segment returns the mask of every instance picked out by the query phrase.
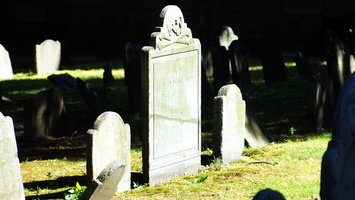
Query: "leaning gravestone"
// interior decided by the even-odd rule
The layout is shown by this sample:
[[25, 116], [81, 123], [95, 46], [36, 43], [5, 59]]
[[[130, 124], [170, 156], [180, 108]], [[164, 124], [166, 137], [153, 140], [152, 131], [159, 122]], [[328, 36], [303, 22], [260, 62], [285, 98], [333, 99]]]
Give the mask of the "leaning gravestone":
[[218, 96], [214, 98], [214, 119], [213, 148], [214, 158], [221, 158], [224, 163], [235, 161], [241, 157], [244, 146], [245, 120], [245, 101], [242, 100], [242, 95], [239, 89], [235, 84], [231, 84], [222, 87], [218, 92]]
[[57, 71], [59, 68], [61, 56], [61, 45], [59, 41], [55, 41], [48, 39], [38, 45], [36, 45], [36, 66], [37, 74], [41, 74], [50, 73]]
[[115, 159], [118, 159], [125, 163], [125, 170], [122, 179], [117, 187], [117, 192], [125, 191], [130, 189], [131, 180], [130, 163], [130, 128], [128, 124], [124, 124], [123, 120], [117, 113], [113, 112], [105, 112], [96, 118], [93, 129], [88, 130], [88, 136], [87, 169], [87, 173], [88, 181], [92, 181], [96, 177], [97, 177], [104, 168]]
[[67, 73], [63, 74], [54, 74], [47, 77], [47, 79], [51, 82], [57, 87], [63, 88], [66, 91], [72, 91], [77, 89], [77, 83], [76, 79], [69, 74]]
[[160, 15], [163, 22], [151, 36], [151, 46], [145, 46], [142, 50], [142, 111], [143, 133], [143, 175], [145, 180], [152, 186], [159, 182], [165, 181], [178, 175], [182, 175], [188, 173], [197, 173], [201, 164], [201, 112], [200, 108], [201, 102], [201, 47], [198, 39], [193, 39], [191, 31], [185, 22], [181, 10], [176, 6], [165, 6]]
[[22, 178], [18, 156], [17, 151], [17, 147], [12, 118], [7, 116], [5, 118], [1, 112], [0, 113], [0, 164], [0, 199], [13, 200], [25, 199]]
[[355, 192], [355, 175], [354, 171], [355, 167], [355, 93], [355, 73], [351, 74], [345, 83], [338, 99], [336, 110], [333, 120], [332, 135], [332, 139], [329, 143], [326, 151], [323, 155], [321, 173], [321, 184], [320, 197], [325, 200], [342, 199], [353, 199]]
[[0, 80], [3, 79], [9, 79], [13, 78], [13, 72], [11, 62], [8, 51], [0, 44]]
[[97, 177], [90, 183], [85, 191], [79, 198], [79, 200], [98, 200], [96, 199], [105, 200], [111, 200], [113, 196], [116, 192], [117, 190], [117, 186], [120, 182], [126, 172], [126, 169], [125, 164], [118, 160], [114, 160], [106, 166]]

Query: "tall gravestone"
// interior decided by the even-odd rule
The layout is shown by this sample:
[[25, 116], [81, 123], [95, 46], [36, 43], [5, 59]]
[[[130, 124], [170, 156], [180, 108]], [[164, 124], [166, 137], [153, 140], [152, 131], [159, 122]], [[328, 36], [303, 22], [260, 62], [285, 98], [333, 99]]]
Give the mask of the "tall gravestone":
[[239, 89], [235, 84], [231, 84], [222, 87], [218, 92], [218, 96], [214, 98], [214, 115], [213, 152], [216, 158], [220, 157], [225, 163], [237, 160], [241, 157], [244, 146], [245, 120], [245, 110], [246, 112], [245, 102], [242, 98], [242, 95]]
[[286, 67], [285, 66], [283, 57], [281, 52], [278, 46], [271, 42], [267, 42], [263, 47], [261, 53], [261, 61], [262, 63], [264, 76], [266, 84], [270, 84], [278, 82], [286, 81], [287, 79]]
[[0, 80], [3, 79], [9, 79], [13, 78], [13, 72], [11, 62], [8, 51], [0, 44]]
[[251, 85], [251, 80], [247, 55], [243, 46], [239, 40], [233, 40], [229, 47], [229, 54], [230, 58], [233, 83], [237, 85], [240, 89], [243, 89]]
[[48, 39], [37, 45], [36, 46], [36, 66], [37, 74], [41, 74], [50, 73], [57, 71], [59, 68], [61, 57], [61, 45], [59, 41], [56, 41]]
[[337, 105], [333, 120], [332, 135], [332, 139], [329, 143], [326, 151], [323, 155], [321, 173], [321, 184], [320, 197], [325, 200], [342, 199], [353, 199], [355, 192], [355, 175], [354, 171], [355, 167], [355, 112], [355, 73], [351, 74], [345, 83], [338, 99]]
[[110, 112], [105, 112], [98, 116], [94, 124], [93, 129], [88, 129], [87, 156], [87, 178], [90, 183], [94, 178], [98, 177], [102, 170], [113, 161], [117, 159], [125, 163], [125, 171], [123, 176], [117, 187], [117, 192], [125, 191], [130, 189], [131, 179], [131, 175], [130, 168], [131, 170], [130, 149], [130, 128], [128, 124], [124, 124], [123, 120], [117, 113], [109, 111]]
[[176, 6], [165, 6], [161, 12], [160, 17], [162, 22], [157, 29], [151, 36], [151, 41], [150, 46], [143, 47], [142, 52], [142, 111], [143, 133], [143, 174], [145, 182], [149, 182], [151, 186], [176, 176], [188, 173], [197, 173], [200, 167], [201, 155], [201, 111], [200, 107], [201, 103], [201, 47], [198, 39], [193, 39], [191, 31], [185, 22], [181, 10]]
[[17, 147], [14, 130], [13, 123], [11, 117], [5, 116], [1, 113], [0, 114], [0, 164], [0, 199], [15, 200], [25, 199], [22, 178], [18, 156]]

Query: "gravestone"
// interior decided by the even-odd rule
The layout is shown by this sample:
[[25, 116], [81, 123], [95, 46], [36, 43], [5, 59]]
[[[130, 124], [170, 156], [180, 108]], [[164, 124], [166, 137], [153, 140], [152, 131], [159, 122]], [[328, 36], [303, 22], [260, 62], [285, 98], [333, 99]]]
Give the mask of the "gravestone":
[[197, 173], [200, 167], [201, 155], [201, 55], [201, 47], [198, 39], [193, 39], [191, 31], [185, 22], [181, 10], [176, 6], [165, 6], [160, 15], [162, 22], [157, 29], [151, 36], [151, 46], [145, 46], [142, 50], [142, 106], [143, 138], [143, 171], [144, 181], [149, 183], [152, 186], [159, 182], [165, 181], [173, 177], [189, 173]]
[[218, 37], [219, 43], [219, 45], [224, 47], [228, 50], [230, 45], [234, 40], [238, 40], [238, 36], [234, 34], [233, 29], [231, 27], [227, 26], [222, 26], [220, 29]]
[[300, 76], [303, 77], [308, 78], [312, 75], [312, 71], [307, 57], [304, 56], [302, 52], [297, 52], [294, 56], [293, 58], [296, 64], [296, 67]]
[[77, 88], [79, 92], [84, 99], [86, 103], [96, 118], [98, 116], [105, 111], [111, 111], [113, 110], [111, 104], [106, 96], [102, 90], [100, 90], [89, 83], [79, 78], [76, 79], [77, 83]]
[[270, 84], [278, 82], [286, 81], [287, 79], [286, 67], [285, 66], [282, 54], [279, 48], [276, 44], [269, 42], [263, 46], [261, 54], [261, 61], [262, 63], [264, 76], [266, 84]]
[[112, 73], [112, 69], [110, 65], [108, 64], [104, 66], [103, 79], [103, 87], [105, 88], [109, 87], [113, 87], [114, 85], [114, 78]]
[[84, 192], [79, 198], [79, 200], [98, 200], [96, 199], [105, 200], [111, 200], [113, 196], [116, 192], [117, 190], [117, 186], [120, 182], [124, 175], [126, 171], [126, 169], [125, 164], [118, 160], [114, 160], [106, 166], [101, 172], [88, 186]]
[[260, 121], [254, 113], [249, 110], [247, 105], [246, 111], [245, 126], [245, 139], [247, 144], [246, 146], [252, 147], [252, 148], [265, 146], [275, 141], [273, 137], [269, 134], [267, 133], [265, 125]]
[[65, 110], [63, 98], [63, 92], [61, 88], [56, 88], [51, 89], [43, 91], [36, 94], [31, 97], [29, 101], [25, 106], [24, 111], [25, 118], [25, 122], [24, 126], [25, 132], [24, 138], [29, 141], [49, 137], [60, 137], [65, 135], [67, 126], [64, 126], [64, 118]]
[[68, 91], [72, 91], [77, 89], [77, 84], [76, 79], [69, 74], [67, 73], [63, 74], [54, 74], [47, 77], [47, 79], [51, 82], [57, 87], [63, 88], [63, 90]]
[[225, 85], [229, 84], [230, 80], [230, 59], [227, 49], [223, 46], [219, 46], [221, 47], [216, 47], [211, 50], [212, 54], [213, 68], [213, 90], [216, 96], [219, 90], [219, 89]]
[[50, 73], [57, 71], [59, 68], [61, 57], [61, 45], [59, 41], [56, 41], [48, 39], [36, 46], [36, 66], [37, 74], [41, 74]]
[[213, 153], [215, 158], [221, 158], [222, 162], [226, 163], [240, 159], [244, 148], [245, 120], [245, 101], [242, 100], [242, 95], [238, 87], [234, 84], [230, 84], [222, 87], [218, 92], [218, 96], [214, 98], [214, 118], [213, 147]]
[[141, 86], [141, 65], [140, 58], [142, 47], [143, 46], [137, 43], [127, 43], [125, 46], [125, 68], [124, 66], [125, 74], [125, 82], [127, 86], [128, 94], [128, 98], [129, 102], [130, 110], [133, 114], [140, 113], [141, 111], [141, 95], [142, 91]]
[[321, 184], [320, 197], [325, 200], [342, 199], [353, 199], [355, 192], [355, 175], [354, 171], [355, 167], [355, 112], [355, 73], [353, 73], [347, 79], [339, 96], [333, 120], [332, 133], [332, 138], [328, 145], [328, 147], [323, 156], [321, 168]]
[[8, 51], [0, 44], [0, 80], [3, 79], [9, 79], [13, 78], [13, 72], [11, 62]]
[[279, 192], [278, 191], [267, 188], [267, 189], [262, 190], [260, 191], [254, 196], [252, 200], [286, 200], [284, 196]]
[[25, 199], [21, 171], [18, 156], [17, 146], [15, 136], [14, 128], [12, 118], [8, 116], [4, 116], [0, 111], [0, 164], [0, 199], [12, 200], [16, 200]]
[[249, 69], [248, 59], [245, 51], [240, 41], [238, 40], [233, 40], [229, 47], [230, 60], [232, 72], [232, 77], [234, 85], [235, 84], [241, 89], [243, 89], [251, 85], [251, 80], [250, 76]]
[[114, 160], [118, 159], [125, 163], [125, 167], [124, 174], [120, 182], [117, 187], [117, 192], [125, 191], [130, 189], [131, 182], [130, 145], [130, 126], [124, 123], [121, 117], [117, 113], [113, 112], [105, 112], [98, 116], [94, 124], [93, 129], [88, 129], [87, 158], [87, 178], [90, 183], [95, 177], [99, 176], [100, 172], [109, 164]]

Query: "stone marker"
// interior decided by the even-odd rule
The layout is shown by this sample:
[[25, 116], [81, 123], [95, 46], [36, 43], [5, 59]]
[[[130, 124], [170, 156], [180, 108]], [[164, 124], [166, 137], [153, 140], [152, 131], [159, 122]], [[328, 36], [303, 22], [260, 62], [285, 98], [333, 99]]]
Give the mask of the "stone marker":
[[75, 89], [76, 91], [77, 87], [77, 83], [76, 79], [69, 74], [67, 73], [63, 74], [54, 74], [47, 77], [48, 80], [50, 81], [57, 87], [63, 88], [66, 91], [71, 91]]
[[29, 102], [25, 106], [24, 110], [25, 116], [25, 122], [24, 126], [25, 132], [24, 138], [29, 141], [49, 137], [57, 137], [64, 136], [65, 132], [64, 130], [69, 127], [64, 126], [63, 115], [64, 117], [65, 111], [63, 96], [63, 92], [61, 88], [55, 88], [43, 91], [36, 94], [31, 97]]
[[149, 183], [152, 186], [159, 182], [165, 181], [178, 175], [182, 175], [188, 173], [197, 173], [201, 164], [201, 90], [201, 47], [198, 39], [193, 39], [191, 31], [185, 22], [181, 10], [176, 6], [165, 6], [160, 15], [163, 22], [151, 36], [151, 46], [145, 46], [142, 50], [142, 94], [143, 150], [143, 171], [144, 181]]
[[61, 45], [59, 41], [55, 41], [48, 39], [38, 45], [36, 45], [36, 66], [37, 74], [41, 74], [50, 73], [57, 71], [59, 68], [61, 56]]
[[260, 121], [254, 113], [249, 110], [247, 105], [246, 111], [245, 128], [245, 138], [247, 145], [253, 148], [257, 147], [261, 147], [269, 144], [273, 142], [274, 142], [274, 138], [269, 134], [267, 133], [265, 125]]
[[266, 189], [259, 191], [253, 198], [252, 200], [285, 200], [285, 198], [280, 192], [270, 189]]
[[8, 51], [0, 44], [0, 80], [3, 79], [9, 79], [13, 78], [13, 72], [11, 62]]
[[249, 69], [248, 59], [245, 51], [240, 41], [238, 40], [233, 40], [229, 47], [230, 60], [232, 72], [232, 75], [233, 83], [237, 85], [242, 90], [247, 87], [251, 85], [251, 80], [250, 76]]
[[227, 26], [222, 26], [220, 29], [218, 37], [219, 41], [219, 45], [224, 47], [228, 50], [230, 45], [234, 40], [238, 40], [238, 36], [234, 34], [233, 29], [231, 27]]
[[110, 65], [108, 64], [107, 63], [104, 67], [103, 80], [103, 87], [105, 88], [114, 86], [114, 78], [112, 73], [112, 69]]
[[264, 76], [266, 84], [271, 84], [277, 82], [286, 81], [287, 77], [286, 68], [284, 63], [283, 56], [278, 46], [273, 43], [269, 42], [263, 46], [261, 54], [261, 58], [263, 69]]
[[219, 89], [225, 85], [229, 84], [230, 80], [230, 59], [228, 52], [226, 48], [222, 46], [218, 47], [216, 47], [211, 50], [212, 54], [213, 68], [213, 76], [214, 80], [213, 83], [213, 87], [214, 95], [217, 95]]
[[130, 168], [131, 170], [130, 149], [130, 126], [124, 123], [121, 117], [117, 113], [113, 112], [105, 112], [98, 116], [94, 124], [93, 129], [88, 130], [87, 157], [87, 178], [90, 183], [95, 177], [99, 176], [100, 172], [110, 163], [114, 160], [119, 159], [125, 163], [125, 167], [124, 174], [121, 181], [117, 187], [117, 192], [125, 191], [130, 189], [131, 181], [131, 175]]
[[18, 155], [14, 129], [12, 118], [8, 116], [4, 117], [0, 111], [0, 164], [0, 199], [12, 200], [16, 200], [25, 199], [24, 190]]
[[242, 95], [238, 87], [234, 84], [230, 84], [222, 87], [218, 92], [218, 96], [214, 98], [214, 121], [213, 144], [213, 152], [215, 158], [221, 158], [224, 163], [235, 161], [241, 157], [244, 146], [245, 120], [245, 102], [242, 98]]
[[322, 200], [345, 199], [353, 199], [355, 192], [355, 175], [354, 171], [355, 167], [355, 122], [355, 72], [347, 78], [339, 97], [336, 108], [333, 120], [332, 135], [332, 139], [329, 143], [326, 151], [323, 155], [321, 173], [321, 185], [320, 196]]
[[120, 182], [124, 175], [126, 171], [126, 169], [125, 164], [118, 160], [114, 160], [106, 166], [101, 172], [88, 186], [84, 192], [80, 197], [79, 200], [111, 200], [113, 196], [116, 192], [117, 190], [117, 186]]
[[303, 77], [308, 78], [313, 74], [307, 57], [304, 56], [302, 52], [297, 52], [293, 57], [294, 60], [296, 64], [296, 67], [300, 76]]

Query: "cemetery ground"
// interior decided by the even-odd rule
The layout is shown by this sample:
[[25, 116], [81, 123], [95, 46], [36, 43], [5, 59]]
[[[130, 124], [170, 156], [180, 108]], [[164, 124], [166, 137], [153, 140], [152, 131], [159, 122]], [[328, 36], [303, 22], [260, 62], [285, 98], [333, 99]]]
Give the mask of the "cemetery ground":
[[[141, 182], [142, 164], [140, 128], [140, 118], [139, 114], [132, 115], [128, 109], [127, 87], [124, 82], [124, 72], [123, 65], [120, 61], [66, 66], [54, 74], [68, 73], [74, 77], [78, 77], [98, 87], [102, 87], [103, 66], [108, 63], [113, 68], [112, 72], [115, 79], [115, 85], [105, 90], [106, 95], [112, 104], [114, 109], [131, 128], [132, 140], [131, 156], [132, 160], [132, 190], [117, 194], [112, 199], [213, 199], [217, 198], [230, 199], [250, 199], [260, 190], [270, 188], [279, 191], [288, 199], [319, 199], [320, 181], [320, 165], [322, 156], [331, 137], [330, 130], [311, 130], [309, 126], [307, 90], [309, 86], [309, 80], [299, 76], [294, 62], [286, 62], [288, 77], [287, 81], [268, 85], [264, 84], [262, 68], [258, 59], [251, 59], [250, 64], [250, 70], [253, 86], [241, 91], [248, 108], [253, 111], [266, 126], [268, 132], [275, 138], [276, 142], [262, 148], [245, 148], [242, 159], [226, 164], [212, 157], [213, 105], [213, 99], [203, 101], [202, 110], [202, 166], [199, 174], [174, 178], [169, 181], [150, 187]], [[86, 186], [85, 135], [86, 131], [91, 128], [95, 119], [82, 98], [76, 91], [65, 91], [64, 96], [64, 101], [67, 111], [73, 116], [79, 126], [66, 137], [58, 138], [51, 138], [31, 143], [22, 140], [24, 132], [23, 107], [30, 95], [35, 94], [43, 90], [53, 88], [53, 84], [46, 79], [48, 75], [36, 75], [30, 71], [15, 72], [15, 78], [0, 82], [3, 95], [9, 98], [13, 102], [3, 101], [0, 105], [0, 109], [3, 114], [13, 118], [17, 139], [26, 199], [63, 199], [70, 189], [74, 189], [77, 183], [84, 187]], [[326, 66], [320, 59], [311, 59], [312, 68], [318, 70], [325, 70]]]

